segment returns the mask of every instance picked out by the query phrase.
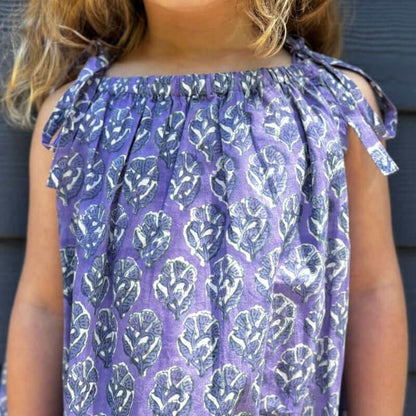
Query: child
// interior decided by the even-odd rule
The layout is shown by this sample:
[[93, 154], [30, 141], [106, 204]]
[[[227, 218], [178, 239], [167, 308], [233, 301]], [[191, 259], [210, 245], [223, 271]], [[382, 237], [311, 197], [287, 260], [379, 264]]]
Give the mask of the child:
[[[11, 118], [27, 121], [30, 105], [42, 103], [34, 129], [31, 162], [31, 198], [26, 259], [10, 321], [6, 364], [3, 368], [2, 405], [12, 415], [240, 415], [339, 415], [347, 406], [349, 415], [398, 415], [402, 412], [406, 367], [404, 303], [390, 225], [386, 176], [399, 170], [382, 142], [396, 136], [397, 110], [378, 84], [363, 70], [329, 55], [337, 50], [339, 30], [335, 3], [328, 1], [261, 1], [86, 0], [75, 3], [29, 2], [20, 48], [5, 96]], [[340, 400], [343, 372], [347, 399]], [[373, 92], [380, 98], [383, 114], [379, 113]]]

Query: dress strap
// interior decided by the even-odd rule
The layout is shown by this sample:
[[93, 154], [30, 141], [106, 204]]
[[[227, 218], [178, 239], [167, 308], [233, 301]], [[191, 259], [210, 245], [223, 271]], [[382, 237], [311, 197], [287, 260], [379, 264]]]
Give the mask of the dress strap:
[[[375, 80], [361, 68], [336, 58], [315, 51], [306, 45], [304, 38], [295, 38], [291, 37], [288, 41], [298, 58], [312, 62], [324, 70], [319, 69], [322, 79], [336, 99], [340, 110], [340, 115], [344, 117], [346, 122], [352, 126], [375, 163], [384, 175], [389, 175], [399, 170], [397, 165], [381, 142], [381, 140], [396, 138], [398, 119], [398, 112], [394, 104]], [[368, 81], [380, 100], [383, 119], [377, 114], [362, 93], [360, 88], [339, 68], [344, 68], [357, 72]]]
[[[83, 113], [84, 107], [88, 106], [98, 86], [101, 77], [111, 62], [104, 52], [102, 44], [98, 41], [94, 41], [97, 53], [89, 57], [73, 83], [65, 92], [59, 100], [49, 118], [44, 126], [42, 133], [42, 144], [49, 150], [55, 152], [57, 146], [64, 146], [70, 142], [71, 138], [69, 133], [74, 131], [75, 124]], [[61, 125], [64, 126], [53, 142], [51, 142], [52, 138], [56, 133]], [[83, 52], [78, 59], [82, 56]]]

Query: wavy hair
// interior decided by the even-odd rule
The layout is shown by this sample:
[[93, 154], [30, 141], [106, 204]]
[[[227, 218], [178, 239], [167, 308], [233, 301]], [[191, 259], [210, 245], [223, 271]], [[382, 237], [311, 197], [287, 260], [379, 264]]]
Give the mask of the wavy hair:
[[[8, 23], [11, 23], [10, 40], [13, 64], [2, 83], [0, 102], [6, 120], [10, 125], [22, 128], [32, 129], [41, 104], [50, 93], [64, 84], [75, 79], [87, 57], [95, 52], [96, 40], [101, 40], [111, 57], [123, 55], [135, 48], [146, 30], [146, 16], [142, 0], [27, 0], [9, 16]], [[258, 56], [269, 56], [277, 53], [284, 44], [287, 35], [302, 36], [312, 49], [339, 58], [341, 51], [341, 19], [340, 8], [337, 0], [237, 0], [253, 24], [257, 35], [250, 46]]]

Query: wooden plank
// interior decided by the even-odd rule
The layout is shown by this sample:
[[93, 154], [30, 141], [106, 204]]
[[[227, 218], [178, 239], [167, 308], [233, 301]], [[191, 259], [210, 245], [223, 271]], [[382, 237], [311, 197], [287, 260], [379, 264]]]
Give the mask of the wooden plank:
[[13, 129], [0, 122], [0, 229], [0, 236], [12, 238], [24, 238], [26, 234], [28, 202], [28, 194], [29, 188], [28, 177], [29, 135]]
[[[0, 237], [19, 238], [24, 237], [26, 232], [26, 220], [28, 201], [28, 159], [30, 138], [31, 132], [12, 128], [1, 117], [0, 125]], [[19, 0], [14, 1], [6, 0], [0, 0], [0, 42], [1, 50], [0, 75], [2, 87], [5, 82], [12, 63], [12, 54], [10, 36], [11, 23], [16, 19], [15, 15], [17, 11], [27, 1]]]
[[410, 373], [408, 377], [406, 396], [406, 398], [404, 416], [413, 416], [415, 415], [416, 403], [416, 373]]
[[390, 96], [400, 110], [416, 111], [416, 84], [413, 77], [416, 72], [416, 45], [414, 41], [416, 37], [416, 2], [412, 0], [399, 0], [393, 2], [389, 0], [379, 0], [375, 2], [371, 0], [363, 0], [351, 2], [343, 0], [342, 9], [345, 16], [344, 33], [344, 48], [343, 59], [361, 67], [380, 83], [385, 91]]
[[387, 147], [388, 151], [399, 166], [400, 170], [389, 177], [389, 186], [391, 195], [392, 213], [392, 221], [395, 240], [396, 244], [400, 246], [416, 246], [416, 194], [415, 189], [416, 167], [415, 159], [416, 155], [416, 142], [415, 138], [416, 120], [416, 115], [410, 114], [399, 114], [398, 132], [397, 137], [387, 142]]
[[0, 241], [0, 326], [0, 360], [2, 363], [6, 349], [7, 333], [11, 310], [20, 275], [24, 257], [24, 251], [25, 249], [23, 240], [9, 240], [5, 241]]

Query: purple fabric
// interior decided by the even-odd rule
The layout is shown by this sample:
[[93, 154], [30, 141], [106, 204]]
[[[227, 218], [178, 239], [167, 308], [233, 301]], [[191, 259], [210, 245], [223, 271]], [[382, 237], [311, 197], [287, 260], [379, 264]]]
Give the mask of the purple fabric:
[[[309, 49], [303, 38], [288, 37], [285, 47], [292, 53], [292, 65], [236, 72], [128, 77], [106, 77], [105, 72], [111, 63], [99, 41], [99, 54], [89, 57], [74, 84], [65, 92], [45, 126], [41, 142], [54, 153], [47, 186], [56, 189], [65, 316], [62, 384], [65, 415], [193, 415], [222, 416], [293, 415], [338, 416], [341, 410], [340, 399], [348, 308], [350, 241], [344, 154], [348, 147], [348, 125], [352, 126], [380, 171], [387, 176], [399, 169], [379, 140], [395, 138], [398, 111], [377, 83], [358, 67]], [[365, 76], [380, 98], [383, 120], [372, 109], [360, 90], [340, 69], [351, 69]], [[0, 399], [5, 413], [7, 406], [4, 365]]]

